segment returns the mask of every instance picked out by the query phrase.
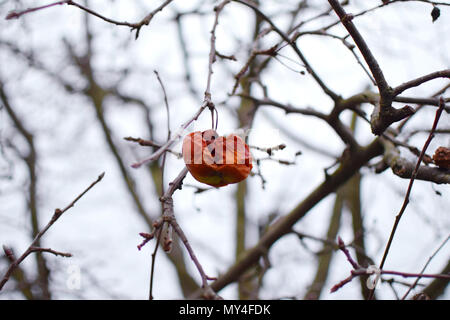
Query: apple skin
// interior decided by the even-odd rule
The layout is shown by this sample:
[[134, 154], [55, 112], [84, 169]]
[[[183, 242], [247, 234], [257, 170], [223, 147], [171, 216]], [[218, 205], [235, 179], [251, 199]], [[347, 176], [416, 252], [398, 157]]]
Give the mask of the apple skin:
[[220, 136], [213, 130], [207, 130], [202, 132], [200, 131], [192, 132], [185, 137], [182, 150], [184, 160], [187, 168], [194, 178], [198, 181], [214, 187], [220, 187], [239, 182], [247, 178], [252, 169], [252, 157], [248, 145], [237, 135], [231, 134], [226, 137]]

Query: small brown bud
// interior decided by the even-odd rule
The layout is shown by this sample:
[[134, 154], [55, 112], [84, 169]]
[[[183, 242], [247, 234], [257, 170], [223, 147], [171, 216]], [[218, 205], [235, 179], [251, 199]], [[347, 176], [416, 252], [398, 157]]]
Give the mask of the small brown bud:
[[172, 239], [168, 238], [164, 239], [163, 245], [163, 249], [165, 252], [169, 252], [170, 253], [172, 249]]
[[154, 235], [153, 233], [148, 233], [142, 232], [138, 234], [140, 235], [140, 236], [148, 240], [149, 240], [153, 239]]
[[414, 295], [412, 299], [415, 300], [430, 300], [430, 298], [424, 293], [419, 293], [415, 295]]
[[450, 169], [450, 149], [445, 147], [440, 147], [438, 148], [437, 148], [433, 156], [433, 160], [435, 164], [441, 168]]
[[440, 16], [440, 9], [438, 7], [434, 6], [431, 12], [432, 22], [434, 23]]
[[18, 12], [12, 11], [10, 12], [9, 12], [5, 18], [6, 20], [15, 19], [19, 18], [20, 14], [16, 13]]
[[345, 244], [341, 237], [339, 236], [338, 235], [337, 241], [339, 248], [345, 248]]
[[13, 252], [11, 249], [4, 245], [3, 246], [3, 250], [7, 258], [12, 262], [15, 260]]

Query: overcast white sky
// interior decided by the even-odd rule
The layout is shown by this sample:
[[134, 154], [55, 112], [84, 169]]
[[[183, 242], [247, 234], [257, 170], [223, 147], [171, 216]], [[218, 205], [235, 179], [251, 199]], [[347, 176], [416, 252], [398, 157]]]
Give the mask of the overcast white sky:
[[[35, 135], [39, 158], [39, 204], [41, 225], [48, 221], [56, 208], [65, 206], [102, 172], [106, 172], [105, 178], [59, 220], [43, 239], [43, 245], [57, 250], [71, 252], [74, 256], [70, 259], [48, 256], [49, 263], [55, 270], [52, 284], [55, 299], [80, 298], [110, 298], [145, 299], [148, 294], [150, 259], [153, 243], [138, 251], [136, 247], [141, 240], [137, 233], [149, 231], [138, 216], [126, 191], [116, 164], [107, 147], [90, 102], [79, 96], [65, 94], [63, 89], [48, 77], [30, 68], [21, 60], [0, 46], [0, 76], [12, 98], [12, 103], [26, 125]], [[117, 27], [95, 18], [90, 19], [94, 37], [94, 64], [98, 71], [98, 80], [104, 84], [113, 83], [122, 77], [115, 72], [126, 67], [131, 72], [123, 78], [120, 87], [123, 91], [143, 98], [151, 105], [155, 120], [155, 140], [162, 141], [166, 138], [166, 114], [159, 85], [152, 71], [158, 70], [166, 86], [170, 104], [172, 131], [191, 117], [200, 105], [206, 82], [209, 47], [209, 33], [213, 22], [212, 5], [202, 6], [209, 16], [183, 18], [193, 80], [199, 95], [198, 99], [189, 94], [183, 79], [183, 62], [174, 24], [170, 20], [174, 12], [188, 10], [190, 5], [199, 2], [176, 1], [156, 16], [148, 27], [143, 27], [137, 42], [127, 27]], [[248, 211], [248, 246], [253, 245], [257, 239], [257, 225], [273, 213], [284, 215], [323, 181], [323, 168], [331, 165], [333, 161], [304, 148], [272, 126], [274, 121], [306, 140], [339, 155], [345, 147], [332, 130], [318, 120], [264, 107], [257, 115], [249, 144], [266, 147], [285, 142], [288, 148], [277, 153], [277, 158], [297, 161], [295, 166], [283, 166], [270, 160], [262, 163], [261, 170], [267, 182], [265, 191], [258, 176], [249, 178]], [[441, 6], [441, 17], [432, 24], [429, 4], [408, 2], [392, 5], [354, 20], [376, 56], [390, 84], [397, 85], [412, 78], [450, 67], [450, 7]], [[230, 186], [194, 195], [194, 188], [185, 187], [174, 195], [176, 216], [208, 275], [217, 276], [234, 262], [235, 184]], [[443, 196], [437, 196], [429, 183], [417, 181], [414, 186], [411, 202], [397, 232], [385, 269], [419, 273], [429, 256], [450, 233], [448, 186], [434, 186]], [[84, 15], [75, 7], [60, 6], [25, 16], [18, 20], [0, 20], [0, 39], [11, 42], [25, 49], [33, 48], [42, 61], [78, 88], [83, 81], [73, 66], [68, 65], [62, 38], [70, 40], [80, 53], [84, 49], [83, 32]], [[225, 67], [215, 63], [212, 84], [213, 101], [219, 105], [219, 133], [226, 134], [237, 129], [235, 114], [238, 98], [229, 99], [226, 105], [220, 105], [234, 85], [233, 76], [242, 66], [251, 48], [249, 42], [253, 13], [235, 2], [224, 9], [217, 32], [217, 49], [224, 54], [235, 54], [239, 62], [227, 62]], [[401, 206], [408, 182], [394, 176], [390, 170], [376, 176], [368, 168], [363, 168], [362, 201], [367, 237], [368, 254], [379, 262], [396, 214]], [[302, 247], [295, 236], [289, 235], [276, 242], [269, 253], [272, 267], [267, 273], [261, 293], [261, 298], [303, 297], [316, 266], [316, 257]], [[24, 195], [27, 178], [26, 167], [9, 151], [0, 154], [0, 176], [11, 173], [12, 179], [0, 178], [0, 243], [13, 246], [18, 254], [29, 245], [29, 222]], [[297, 44], [333, 90], [346, 97], [359, 92], [369, 85], [367, 77], [348, 50], [337, 40], [324, 37], [305, 36]], [[312, 78], [291, 70], [302, 70], [301, 66], [285, 58], [280, 58], [290, 69], [275, 60], [262, 80], [268, 87], [271, 98], [300, 107], [312, 106], [325, 113], [333, 107]], [[121, 140], [125, 136], [143, 137], [147, 135], [142, 111], [110, 98], [107, 105], [107, 121], [128, 165], [148, 155], [149, 151]], [[118, 1], [90, 1], [90, 7], [116, 20], [137, 21], [160, 2]], [[335, 293], [328, 293], [330, 287], [349, 275], [351, 267], [339, 251], [334, 257], [328, 281], [321, 299], [360, 299], [359, 282], [355, 280]], [[181, 298], [174, 269], [160, 251], [156, 263], [154, 295], [157, 299]], [[296, 230], [320, 237], [325, 237], [334, 197], [330, 196], [318, 204], [295, 226]], [[146, 170], [132, 170], [147, 211], [155, 218], [160, 207]], [[5, 110], [0, 108], [0, 142], [9, 137], [19, 150], [27, 150], [24, 141], [16, 134]], [[428, 106], [406, 129], [429, 128], [433, 121], [435, 109]], [[0, 1], [0, 17], [15, 8], [25, 8], [48, 3], [41, 1]], [[449, 80], [437, 80], [407, 92], [409, 96], [427, 96], [444, 86]], [[450, 247], [448, 243], [428, 266], [427, 273], [439, 272], [449, 259]], [[169, 155], [166, 165], [166, 181], [172, 180], [185, 164], [181, 160]], [[353, 239], [350, 213], [344, 213], [339, 234], [346, 242]], [[364, 144], [373, 139], [368, 123], [358, 122], [357, 137]], [[376, 5], [381, 1], [352, 1], [347, 12], [357, 12]], [[302, 18], [306, 19], [322, 11], [327, 1], [314, 1]], [[81, 269], [81, 284], [79, 290], [68, 287], [71, 271]], [[210, 114], [206, 111], [188, 131], [210, 127]], [[312, 30], [336, 20], [334, 14], [307, 25], [304, 30]], [[450, 146], [450, 138], [437, 136], [428, 149], [433, 150], [441, 145]], [[386, 284], [380, 284], [379, 298], [391, 299], [395, 296]], [[236, 298], [236, 286], [232, 285], [219, 292], [225, 298]], [[286, 2], [274, 1], [264, 12], [278, 12]], [[421, 148], [427, 136], [418, 134], [409, 142]], [[439, 128], [450, 128], [450, 116], [444, 112]], [[0, 294], [0, 299], [21, 298], [19, 294], [8, 292]], [[279, 40], [274, 34], [266, 38], [267, 48]], [[288, 24], [285, 16], [280, 15], [274, 21], [281, 26]], [[340, 25], [329, 30], [336, 35], [346, 34]], [[296, 59], [288, 47], [280, 51], [284, 56]], [[191, 261], [186, 261], [193, 276], [200, 280]], [[321, 244], [306, 240], [311, 249], [320, 250]], [[192, 177], [188, 176], [184, 183], [200, 186]], [[22, 263], [32, 271], [33, 258]], [[297, 159], [294, 155], [299, 150], [304, 153]], [[9, 166], [7, 159], [13, 159], [13, 167]], [[450, 298], [448, 288], [443, 298]], [[1, 275], [6, 264], [0, 264]]]

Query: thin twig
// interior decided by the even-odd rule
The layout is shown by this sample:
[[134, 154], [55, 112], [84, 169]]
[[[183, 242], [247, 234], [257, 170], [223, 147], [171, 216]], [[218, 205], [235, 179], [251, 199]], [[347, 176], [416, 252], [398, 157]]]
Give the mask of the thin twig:
[[273, 46], [268, 49], [262, 50], [258, 49], [257, 46], [257, 40], [258, 40], [262, 37], [267, 34], [268, 30], [263, 30], [261, 33], [260, 32], [254, 42], [253, 48], [246, 62], [242, 68], [240, 70], [234, 77], [235, 81], [234, 85], [230, 94], [231, 97], [235, 94], [238, 87], [241, 79], [250, 67], [255, 58], [259, 55], [267, 56], [271, 57], [275, 57], [277, 53], [276, 52], [278, 45]]
[[362, 267], [352, 258], [350, 253], [346, 247], [345, 244], [341, 238], [342, 237], [338, 237], [338, 241], [337, 239], [339, 249], [346, 255], [347, 259], [355, 270], [359, 269]]
[[[406, 278], [428, 278], [441, 279], [450, 280], [450, 274], [434, 274], [412, 273], [402, 272], [398, 271], [384, 270], [380, 270], [380, 275], [393, 275], [400, 276]], [[330, 290], [331, 293], [335, 292], [358, 276], [368, 275], [372, 275], [372, 272], [365, 268], [356, 269], [352, 270], [350, 276], [344, 279], [332, 287]]]
[[[436, 112], [436, 115], [429, 135], [423, 147], [410, 180], [405, 196], [401, 209], [397, 215], [387, 244], [380, 264], [379, 269], [382, 269], [386, 260], [397, 228], [401, 218], [403, 215], [409, 202], [409, 198], [412, 188], [414, 182], [421, 164], [423, 158], [430, 143], [434, 136], [434, 132], [436, 128], [445, 105], [443, 98], [440, 98], [440, 105]], [[369, 299], [372, 297], [375, 290], [375, 286], [371, 292]]]
[[[433, 98], [428, 98], [412, 97], [398, 96], [393, 99], [394, 102], [398, 102], [416, 104], [426, 105], [439, 107], [439, 99]], [[444, 98], [445, 103], [450, 102], [450, 98]], [[450, 112], [450, 107], [446, 107], [445, 109], [449, 114]]]
[[314, 109], [310, 107], [301, 108], [295, 107], [289, 104], [284, 104], [269, 98], [258, 99], [258, 98], [245, 94], [238, 94], [242, 98], [250, 99], [259, 106], [270, 106], [278, 108], [285, 111], [286, 114], [295, 113], [304, 115], [309, 116], [313, 116], [323, 120], [327, 120], [327, 115]]
[[272, 147], [270, 147], [266, 148], [252, 145], [249, 145], [249, 148], [264, 152], [265, 152], [270, 156], [272, 155], [274, 151], [282, 150], [286, 148], [286, 144], [283, 143]]
[[[152, 253], [151, 260], [150, 282], [149, 285], [149, 300], [153, 300], [153, 293], [154, 271], [156, 259], [156, 255], [158, 250], [161, 237], [162, 224], [161, 227], [155, 230], [157, 239], [155, 246], [154, 252]], [[170, 110], [166, 91], [163, 83], [158, 73], [155, 69], [154, 72], [161, 87], [163, 93], [164, 99], [164, 103], [166, 108], [167, 126], [167, 140], [169, 140], [171, 135], [170, 122]], [[161, 166], [161, 197], [164, 193], [164, 174], [166, 161], [166, 157], [167, 153], [165, 152], [162, 157]]]
[[[123, 139], [128, 141], [135, 142], [142, 146], [152, 147], [157, 148], [161, 148], [162, 146], [162, 144], [155, 142], [151, 140], [148, 140], [140, 138], [128, 137], [124, 137]], [[179, 152], [175, 151], [171, 149], [166, 149], [165, 151], [170, 153], [174, 155], [179, 159], [183, 158], [182, 157], [182, 154]]]
[[[219, 16], [224, 7], [232, 0], [225, 0], [215, 7], [214, 8], [215, 14], [215, 18], [213, 26], [211, 32], [210, 30], [211, 35], [210, 40], [210, 48], [208, 68], [207, 82], [206, 87], [204, 94], [204, 100], [207, 101], [207, 105], [211, 112], [212, 129], [216, 131], [218, 124], [218, 113], [216, 108], [212, 101], [211, 88], [211, 82], [213, 71], [212, 65], [216, 60], [217, 53], [216, 48], [216, 29], [218, 25], [219, 21]], [[214, 121], [214, 112], [216, 116], [216, 121]]]
[[197, 120], [200, 115], [208, 106], [208, 101], [204, 101], [201, 106], [198, 110], [191, 118], [181, 125], [179, 129], [173, 134], [170, 139], [155, 152], [145, 159], [137, 162], [131, 165], [132, 168], [139, 168], [143, 165], [156, 160], [174, 144], [182, 135], [187, 127], [193, 122]]
[[313, 31], [309, 31], [299, 32], [294, 33], [293, 38], [292, 36], [292, 41], [296, 41], [300, 37], [306, 35], [313, 35], [324, 36], [339, 40], [340, 40], [345, 47], [351, 52], [357, 62], [361, 67], [368, 77], [373, 84], [376, 85], [376, 82], [370, 72], [362, 62], [358, 55], [356, 53], [354, 49], [355, 49], [355, 45], [354, 45], [350, 43], [345, 39], [349, 36], [348, 35], [343, 37], [332, 34], [329, 33], [324, 30], [317, 30]]
[[158, 228], [157, 230], [157, 234], [156, 238], [157, 238], [154, 250], [151, 256], [151, 270], [150, 275], [149, 294], [149, 300], [153, 300], [153, 291], [154, 273], [155, 263], [157, 251], [158, 250], [161, 236], [161, 228]]
[[[170, 110], [168, 101], [167, 94], [165, 87], [158, 73], [155, 69], [154, 72], [161, 87], [163, 93], [164, 99], [164, 103], [166, 108], [167, 126], [167, 141], [169, 140], [171, 135], [170, 116]], [[161, 197], [164, 192], [164, 173], [166, 158], [166, 153], [164, 153], [162, 157], [161, 168]]]
[[400, 94], [406, 90], [420, 85], [428, 81], [438, 78], [450, 78], [450, 69], [446, 69], [444, 70], [436, 71], [418, 78], [408, 81], [398, 86], [393, 89], [393, 95], [396, 96]]
[[[128, 137], [124, 137], [123, 139], [128, 141], [135, 142], [142, 146], [144, 146], [160, 148], [162, 147], [162, 144], [154, 142], [155, 141], [139, 138], [135, 138], [130, 136]], [[169, 151], [171, 150], [166, 150]]]
[[67, 4], [68, 5], [75, 5], [70, 2], [72, 1], [65, 0], [63, 1], [59, 1], [49, 4], [37, 7], [31, 8], [21, 11], [13, 11], [9, 12], [7, 16], [4, 18], [7, 20], [13, 19], [17, 19], [19, 18], [23, 15], [37, 11], [59, 5]]
[[232, 0], [242, 4], [250, 8], [259, 16], [266, 21], [277, 34], [288, 44], [289, 44], [305, 66], [307, 70], [311, 75], [324, 92], [327, 95], [334, 101], [338, 101], [340, 97], [328, 87], [314, 70], [298, 47], [295, 42], [291, 41], [288, 35], [286, 34], [275, 25], [274, 22], [257, 7], [253, 4], [247, 1], [241, 0]]
[[[341, 251], [346, 255], [347, 259], [354, 269], [350, 273], [348, 277], [342, 280], [331, 288], [330, 291], [331, 293], [335, 292], [348, 283], [352, 281], [355, 277], [374, 274], [374, 269], [365, 268], [361, 267], [352, 257], [350, 253], [347, 249], [345, 244], [339, 236], [338, 238], [338, 246]], [[379, 275], [384, 275], [382, 274], [400, 276], [406, 278], [412, 277], [415, 278], [423, 278], [446, 279], [450, 279], [450, 274], [435, 274], [413, 273], [402, 272], [398, 271], [384, 270], [379, 269], [378, 272]]]
[[215, 44], [216, 38], [215, 33], [216, 35], [216, 29], [218, 25], [218, 21], [220, 13], [223, 9], [231, 0], [225, 0], [214, 8], [215, 14], [215, 18], [212, 30], [211, 29], [210, 46], [209, 60], [208, 67], [208, 71], [207, 82], [205, 92], [205, 100], [211, 101], [211, 80], [213, 72], [212, 66], [216, 59], [216, 48]]
[[389, 86], [379, 65], [365, 41], [360, 33], [351, 20], [353, 19], [353, 15], [347, 14], [341, 5], [338, 0], [330, 0], [328, 1], [340, 19], [340, 20], [351, 36], [355, 42], [356, 45], [362, 54], [375, 80], [380, 91], [380, 95], [385, 95], [389, 90]]
[[70, 253], [66, 253], [57, 251], [50, 248], [32, 247], [30, 247], [30, 252], [46, 252], [56, 255], [54, 256], [72, 257], [72, 254]]
[[[389, 0], [384, 1], [380, 4], [362, 11], [353, 15], [354, 18], [363, 16], [364, 15], [386, 6], [394, 3], [409, 2], [420, 2], [427, 3], [433, 5], [435, 5], [450, 6], [450, 4], [446, 2], [441, 2], [426, 0], [393, 0], [389, 1]], [[333, 27], [339, 24], [341, 20], [339, 20], [320, 28], [320, 30], [328, 30]], [[300, 24], [294, 27], [295, 29], [300, 27], [304, 23], [300, 23]], [[325, 13], [321, 15], [328, 15], [327, 11]], [[316, 17], [320, 17], [320, 14], [319, 16]]]
[[[440, 107], [440, 98], [436, 97], [442, 97], [450, 87], [450, 82], [437, 91], [433, 93], [430, 97], [426, 98], [415, 98], [398, 96], [394, 98], [394, 101], [409, 103], [419, 104], [415, 110], [415, 114], [425, 105]], [[400, 133], [410, 119], [412, 119], [414, 115], [405, 119], [400, 123], [396, 129]], [[445, 107], [444, 110], [448, 113], [450, 113], [450, 107]], [[450, 102], [450, 98], [444, 98], [444, 103]]]
[[30, 253], [40, 251], [49, 252], [55, 254], [63, 255], [68, 256], [68, 254], [57, 252], [51, 249], [41, 248], [36, 247], [36, 243], [38, 243], [40, 239], [47, 231], [61, 216], [61, 215], [74, 206], [77, 201], [82, 197], [104, 177], [105, 173], [104, 172], [98, 176], [97, 180], [93, 182], [68, 205], [62, 210], [58, 208], [55, 211], [52, 217], [48, 223], [36, 236], [26, 251], [17, 259], [13, 262], [11, 264], [0, 282], [0, 292], [7, 281], [8, 281], [11, 275], [14, 271], [19, 265]]
[[73, 1], [69, 0], [65, 0], [63, 1], [58, 1], [47, 5], [31, 8], [21, 11], [11, 11], [6, 17], [6, 19], [16, 19], [26, 14], [40, 10], [59, 5], [69, 5], [77, 7], [82, 10], [107, 22], [119, 26], [126, 26], [131, 28], [131, 30], [136, 30], [136, 34], [135, 38], [137, 39], [139, 35], [140, 30], [144, 25], [148, 25], [153, 18], [158, 12], [163, 10], [163, 9], [174, 0], [167, 0], [158, 7], [152, 11], [140, 21], [135, 23], [132, 23], [124, 21], [119, 21], [108, 18], [97, 12]]
[[182, 135], [184, 131], [192, 122], [196, 121], [202, 112], [208, 107], [212, 112], [215, 107], [211, 99], [211, 94], [210, 90], [211, 86], [211, 80], [213, 72], [212, 65], [214, 63], [215, 59], [216, 52], [215, 47], [215, 31], [218, 24], [218, 17], [221, 11], [226, 4], [230, 2], [230, 0], [226, 0], [222, 2], [222, 3], [215, 7], [216, 15], [215, 21], [211, 33], [211, 44], [209, 57], [208, 70], [207, 82], [205, 92], [204, 100], [198, 111], [189, 120], [182, 124], [178, 131], [175, 132], [168, 141], [155, 152], [145, 159], [137, 162], [131, 165], [132, 168], [138, 168], [145, 164], [156, 160], [172, 146]]
[[359, 144], [354, 137], [350, 129], [339, 119], [331, 115], [327, 115], [314, 109], [310, 107], [302, 108], [298, 108], [294, 107], [289, 104], [284, 104], [273, 100], [268, 98], [260, 99], [248, 95], [240, 94], [238, 95], [242, 97], [246, 98], [251, 100], [259, 106], [263, 106], [267, 105], [279, 108], [283, 110], [287, 113], [296, 113], [308, 116], [313, 116], [325, 121], [331, 126], [343, 141], [345, 143], [349, 145], [352, 150], [355, 150], [359, 148]]
[[[450, 238], [450, 234], [433, 253], [428, 259], [424, 266], [420, 272], [422, 275], [426, 269], [431, 261], [436, 255], [445, 245]], [[421, 277], [418, 277], [415, 281], [415, 282], [410, 285], [408, 289], [402, 297], [401, 300], [405, 300], [408, 295], [412, 289], [416, 286]]]
[[161, 87], [163, 93], [165, 108], [166, 106], [167, 117], [167, 121], [168, 135], [167, 140], [168, 138], [169, 140], [171, 131], [170, 130], [171, 125], [170, 124], [170, 112], [167, 94], [165, 87], [163, 83], [157, 70], [154, 70], [154, 72]]

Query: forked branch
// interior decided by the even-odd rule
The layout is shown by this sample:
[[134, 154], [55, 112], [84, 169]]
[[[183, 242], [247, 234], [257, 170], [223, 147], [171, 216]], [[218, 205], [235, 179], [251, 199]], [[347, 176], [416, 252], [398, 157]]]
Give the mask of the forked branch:
[[[48, 252], [57, 255], [66, 256], [64, 257], [69, 257], [72, 255], [69, 253], [64, 253], [53, 250], [49, 248], [41, 248], [35, 246], [41, 238], [66, 211], [73, 207], [78, 200], [82, 197], [92, 188], [99, 182], [103, 179], [105, 172], [99, 175], [97, 179], [92, 183], [70, 203], [63, 209], [56, 208], [54, 213], [52, 217], [45, 227], [37, 234], [35, 238], [27, 249], [19, 258], [14, 260], [10, 265], [0, 282], [0, 292], [4, 286], [9, 279], [12, 274], [22, 261], [29, 255], [34, 252]], [[12, 251], [8, 248], [4, 247], [5, 254], [11, 259], [12, 255]]]

